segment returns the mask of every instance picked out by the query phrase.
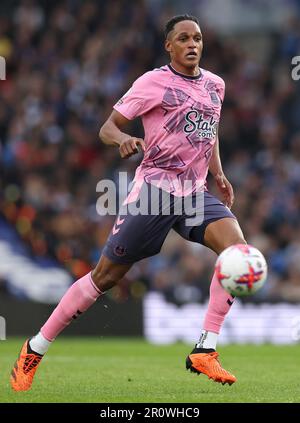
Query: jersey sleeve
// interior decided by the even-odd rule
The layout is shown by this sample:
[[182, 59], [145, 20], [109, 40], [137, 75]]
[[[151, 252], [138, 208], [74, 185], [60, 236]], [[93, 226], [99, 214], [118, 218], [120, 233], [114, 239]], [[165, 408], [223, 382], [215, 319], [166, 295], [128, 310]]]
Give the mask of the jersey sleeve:
[[220, 77], [220, 81], [217, 86], [217, 92], [222, 104], [223, 104], [224, 99], [225, 95], [225, 83], [223, 79], [221, 78]]
[[159, 96], [157, 92], [158, 87], [153, 76], [153, 72], [148, 72], [136, 80], [131, 87], [117, 103], [112, 107], [117, 111], [122, 114], [126, 118], [131, 120], [148, 112], [158, 104], [158, 98]]

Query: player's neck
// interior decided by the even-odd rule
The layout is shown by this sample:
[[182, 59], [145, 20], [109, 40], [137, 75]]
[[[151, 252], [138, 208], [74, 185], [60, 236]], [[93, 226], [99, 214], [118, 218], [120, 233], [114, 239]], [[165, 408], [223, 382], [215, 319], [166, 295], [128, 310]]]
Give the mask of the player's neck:
[[175, 63], [172, 61], [171, 60], [170, 66], [177, 72], [183, 75], [190, 76], [199, 76], [201, 72], [200, 69], [200, 68], [198, 65], [192, 68], [187, 68], [177, 63]]

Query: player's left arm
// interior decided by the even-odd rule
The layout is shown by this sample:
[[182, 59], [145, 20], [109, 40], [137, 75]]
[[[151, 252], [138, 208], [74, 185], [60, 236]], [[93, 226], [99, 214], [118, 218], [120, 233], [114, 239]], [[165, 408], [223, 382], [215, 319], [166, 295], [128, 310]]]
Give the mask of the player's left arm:
[[214, 178], [219, 191], [221, 193], [224, 204], [230, 208], [232, 207], [234, 200], [234, 196], [233, 187], [224, 174], [221, 161], [219, 149], [219, 140], [218, 133], [217, 131], [215, 143], [213, 149], [211, 158], [209, 164], [209, 170], [211, 174], [212, 174]]

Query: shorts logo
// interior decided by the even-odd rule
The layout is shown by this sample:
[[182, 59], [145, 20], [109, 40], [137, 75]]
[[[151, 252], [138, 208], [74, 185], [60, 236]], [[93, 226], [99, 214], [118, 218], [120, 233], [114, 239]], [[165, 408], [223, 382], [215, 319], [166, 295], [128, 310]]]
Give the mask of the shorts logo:
[[122, 246], [116, 246], [114, 249], [114, 251], [115, 255], [120, 256], [120, 257], [125, 255], [126, 253], [126, 249]]
[[114, 226], [113, 227], [112, 231], [113, 235], [114, 235], [118, 233], [120, 229], [119, 226], [122, 225], [125, 219], [124, 218], [122, 219], [121, 220], [119, 216]]

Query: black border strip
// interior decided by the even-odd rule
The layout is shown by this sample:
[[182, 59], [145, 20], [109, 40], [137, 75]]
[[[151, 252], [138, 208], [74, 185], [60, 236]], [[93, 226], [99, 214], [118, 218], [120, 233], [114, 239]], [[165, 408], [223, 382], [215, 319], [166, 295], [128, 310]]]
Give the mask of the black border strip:
[[193, 76], [183, 74], [175, 70], [171, 65], [172, 64], [169, 64], [167, 65], [172, 72], [177, 75], [183, 78], [192, 80], [196, 80], [200, 79], [203, 75], [201, 71], [201, 69], [199, 75]]

